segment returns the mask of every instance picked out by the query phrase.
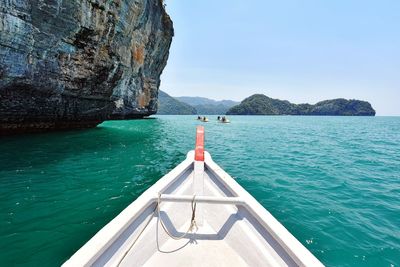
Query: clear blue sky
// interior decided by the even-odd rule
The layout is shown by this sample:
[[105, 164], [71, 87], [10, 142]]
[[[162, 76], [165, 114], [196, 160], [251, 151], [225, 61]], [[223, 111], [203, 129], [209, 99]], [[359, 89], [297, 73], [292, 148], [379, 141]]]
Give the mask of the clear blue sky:
[[379, 115], [400, 115], [400, 0], [251, 0], [167, 0], [167, 10], [174, 23], [175, 33], [167, 66], [162, 76], [161, 89], [174, 96], [202, 96], [217, 99], [225, 99], [240, 100], [254, 93], [263, 93], [274, 98], [286, 99], [295, 103], [314, 103], [321, 100], [343, 97], [370, 101]]

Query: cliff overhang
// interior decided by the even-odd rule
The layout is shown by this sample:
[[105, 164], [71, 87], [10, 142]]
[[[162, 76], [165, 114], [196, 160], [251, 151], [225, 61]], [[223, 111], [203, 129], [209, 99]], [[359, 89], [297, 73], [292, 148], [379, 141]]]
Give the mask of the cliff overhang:
[[173, 26], [161, 0], [113, 0], [68, 0], [56, 1], [24, 0], [18, 1], [0, 0], [0, 134], [94, 127], [105, 120], [141, 118], [156, 113], [160, 76], [166, 64], [173, 35]]

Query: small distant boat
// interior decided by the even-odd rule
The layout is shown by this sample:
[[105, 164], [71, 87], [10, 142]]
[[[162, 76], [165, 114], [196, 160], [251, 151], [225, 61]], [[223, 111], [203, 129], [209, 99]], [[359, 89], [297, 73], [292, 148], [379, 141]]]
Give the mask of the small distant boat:
[[203, 122], [208, 122], [209, 121], [208, 118], [199, 116], [198, 115], [197, 120], [199, 120]]
[[222, 117], [218, 116], [217, 120], [221, 123], [230, 123], [230, 120], [228, 119], [224, 116]]
[[87, 266], [249, 266], [324, 266], [321, 262], [309, 251], [259, 203], [228, 174], [212, 160], [210, 154], [204, 151], [204, 127], [197, 127], [196, 149], [188, 153], [186, 159], [147, 190], [94, 236], [67, 261], [63, 265], [64, 267]]

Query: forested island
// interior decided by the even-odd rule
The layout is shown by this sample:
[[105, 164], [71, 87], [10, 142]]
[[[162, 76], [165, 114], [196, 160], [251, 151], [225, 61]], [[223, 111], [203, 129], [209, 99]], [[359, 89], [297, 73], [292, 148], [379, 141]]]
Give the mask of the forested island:
[[197, 114], [197, 110], [192, 106], [183, 102], [180, 101], [164, 92], [160, 90], [158, 96], [158, 110], [157, 114], [162, 115], [192, 115]]
[[229, 109], [226, 114], [229, 115], [315, 115], [338, 116], [375, 116], [375, 111], [369, 102], [357, 100], [347, 100], [342, 98], [322, 101], [315, 104], [294, 104], [286, 100], [273, 99], [262, 94], [255, 94], [245, 99], [239, 104]]
[[201, 97], [188, 97], [190, 96], [174, 97], [169, 95], [165, 92], [160, 90], [158, 97], [158, 110], [157, 114], [162, 115], [190, 115], [194, 114], [203, 115], [220, 115], [224, 114], [232, 107], [240, 103], [230, 100], [221, 100], [219, 101], [207, 98]]
[[195, 97], [184, 96], [180, 97], [174, 97], [181, 102], [185, 103], [194, 107], [199, 115], [219, 115], [224, 114], [232, 107], [239, 104], [240, 102], [229, 100], [215, 100], [203, 97]]

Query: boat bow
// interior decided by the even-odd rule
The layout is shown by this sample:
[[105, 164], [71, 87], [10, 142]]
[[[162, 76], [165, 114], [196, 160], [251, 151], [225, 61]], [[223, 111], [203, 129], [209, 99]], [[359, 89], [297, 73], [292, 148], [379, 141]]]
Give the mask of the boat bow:
[[[195, 150], [188, 153], [186, 159], [147, 190], [100, 231], [70, 258], [63, 266], [214, 266], [324, 266], [321, 262], [307, 249], [254, 198], [227, 173], [213, 161], [210, 154], [204, 150], [204, 128], [200, 126], [197, 130]], [[191, 226], [195, 219], [197, 228]], [[181, 237], [178, 241], [170, 237]]]

